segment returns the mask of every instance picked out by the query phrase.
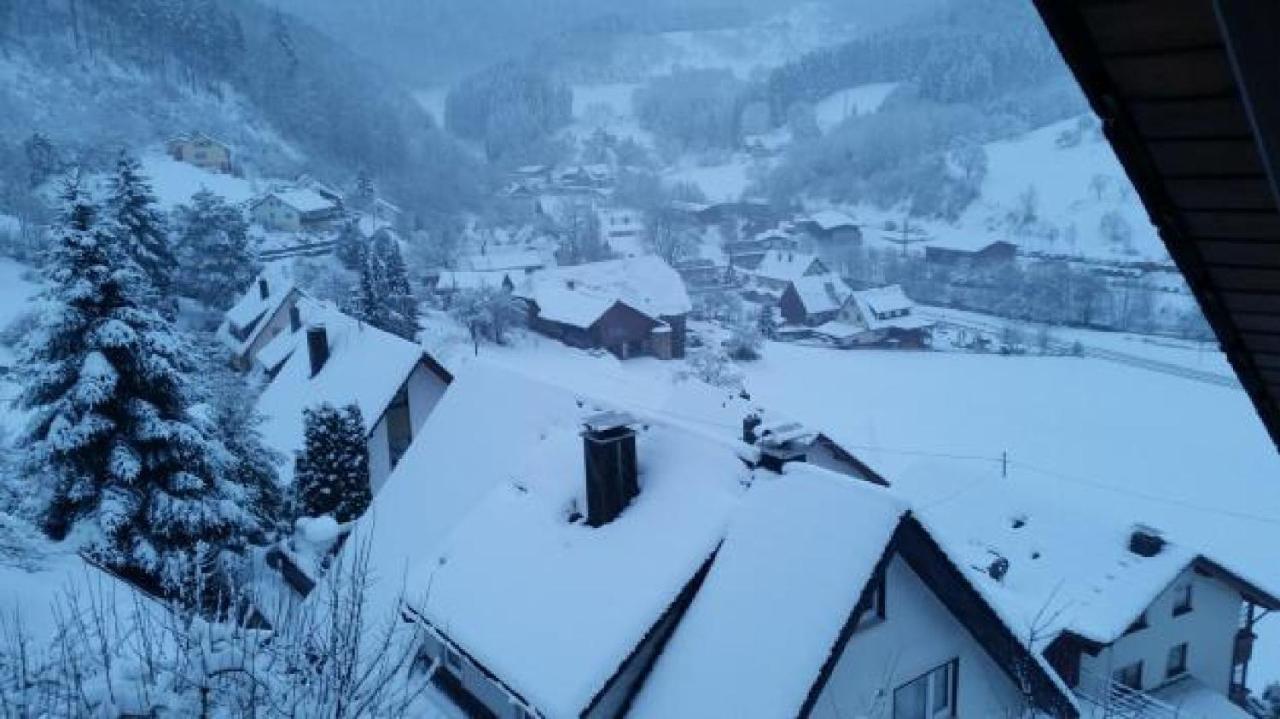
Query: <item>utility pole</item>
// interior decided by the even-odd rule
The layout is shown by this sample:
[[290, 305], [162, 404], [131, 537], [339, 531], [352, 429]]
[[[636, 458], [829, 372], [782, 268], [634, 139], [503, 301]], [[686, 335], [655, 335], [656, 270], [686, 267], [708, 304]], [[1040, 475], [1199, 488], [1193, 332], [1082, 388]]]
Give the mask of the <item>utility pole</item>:
[[1002, 451], [1001, 464], [1002, 474], [1002, 478], [1007, 478], [1008, 460], [1008, 455], [1007, 451]]
[[920, 234], [913, 236], [909, 216], [905, 216], [901, 224], [900, 236], [896, 237], [889, 234], [884, 235], [884, 239], [890, 243], [899, 245], [901, 247], [902, 255], [906, 256], [909, 245], [927, 241], [929, 238], [921, 232]]

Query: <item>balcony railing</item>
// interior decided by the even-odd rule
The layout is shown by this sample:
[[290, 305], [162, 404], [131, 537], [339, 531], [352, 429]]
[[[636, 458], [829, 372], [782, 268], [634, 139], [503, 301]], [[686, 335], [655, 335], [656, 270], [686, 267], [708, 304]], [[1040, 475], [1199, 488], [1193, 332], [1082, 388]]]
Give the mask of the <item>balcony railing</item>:
[[1097, 709], [1092, 716], [1098, 719], [1177, 719], [1181, 716], [1177, 708], [1146, 693], [1115, 681], [1107, 676], [1081, 670], [1079, 683], [1075, 689], [1079, 697]]

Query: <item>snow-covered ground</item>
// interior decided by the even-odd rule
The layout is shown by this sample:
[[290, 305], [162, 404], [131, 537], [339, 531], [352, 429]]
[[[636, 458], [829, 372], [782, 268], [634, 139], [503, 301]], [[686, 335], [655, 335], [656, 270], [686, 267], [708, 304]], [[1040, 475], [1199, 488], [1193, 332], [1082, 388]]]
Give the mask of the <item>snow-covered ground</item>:
[[825, 133], [852, 116], [875, 113], [897, 86], [897, 83], [871, 83], [841, 90], [831, 94], [817, 103], [815, 107], [816, 119], [820, 130]]
[[142, 156], [141, 161], [145, 174], [150, 178], [160, 206], [167, 209], [190, 201], [190, 197], [204, 188], [233, 203], [244, 203], [253, 198], [256, 193], [254, 185], [251, 181], [229, 174], [213, 173], [187, 163], [178, 161], [158, 152]]

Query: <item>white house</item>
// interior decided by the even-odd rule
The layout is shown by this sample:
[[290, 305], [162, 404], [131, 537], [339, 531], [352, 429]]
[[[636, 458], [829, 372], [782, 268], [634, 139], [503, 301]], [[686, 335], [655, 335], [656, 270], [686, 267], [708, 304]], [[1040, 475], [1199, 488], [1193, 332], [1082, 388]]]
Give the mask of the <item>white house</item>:
[[1025, 650], [899, 500], [886, 490], [804, 461], [789, 445], [810, 433], [787, 423], [748, 424], [756, 438], [748, 445], [722, 422], [690, 421], [740, 411], [742, 398], [702, 402], [697, 388], [680, 394], [670, 413], [601, 400], [475, 361], [465, 369], [356, 530], [356, 542], [371, 547], [372, 601], [389, 604], [421, 626], [436, 699], [465, 714], [503, 717], [738, 716], [859, 716], [835, 710], [873, 704], [909, 717], [919, 707], [949, 709], [947, 716], [1001, 716], [1028, 703], [1049, 715], [1077, 717], [1072, 698], [1037, 657]]
[[914, 302], [905, 294], [899, 284], [851, 292], [837, 318], [839, 322], [858, 328], [859, 332], [856, 338], [857, 344], [871, 344], [892, 343], [898, 346], [924, 346], [928, 341], [929, 332], [935, 322], [917, 314]]
[[829, 270], [821, 260], [811, 254], [786, 250], [769, 250], [763, 254], [756, 266], [743, 271], [763, 289], [776, 293], [784, 292], [789, 284], [803, 277], [829, 274]]
[[295, 308], [305, 295], [285, 275], [271, 270], [264, 270], [254, 281], [239, 300], [227, 311], [216, 333], [217, 338], [232, 352], [232, 365], [242, 371], [251, 369], [260, 351], [286, 330], [299, 330], [300, 319]]
[[250, 205], [250, 214], [253, 221], [269, 231], [296, 232], [325, 226], [342, 217], [342, 207], [340, 203], [312, 189], [306, 188], [288, 190], [268, 193]]
[[[1180, 717], [1184, 719], [1244, 718], [1245, 688], [1257, 617], [1280, 606], [1276, 590], [1258, 585], [1222, 561], [1171, 540], [1155, 528], [1077, 509], [1014, 482], [982, 485], [955, 498], [933, 503], [924, 516], [978, 590], [1014, 623], [1079, 697], [1086, 716]], [[935, 470], [952, 487], [957, 482], [953, 471]], [[905, 477], [904, 481], [920, 483], [919, 477]]]
[[353, 403], [360, 407], [368, 434], [370, 483], [376, 494], [452, 381], [452, 375], [418, 345], [358, 321], [329, 306], [307, 304], [305, 325], [296, 330], [292, 348], [280, 339], [270, 354], [284, 357], [260, 397], [256, 407], [266, 418], [260, 430], [266, 444], [284, 455], [283, 475], [291, 478], [294, 453], [303, 447], [304, 427], [302, 410], [324, 403], [341, 406]]

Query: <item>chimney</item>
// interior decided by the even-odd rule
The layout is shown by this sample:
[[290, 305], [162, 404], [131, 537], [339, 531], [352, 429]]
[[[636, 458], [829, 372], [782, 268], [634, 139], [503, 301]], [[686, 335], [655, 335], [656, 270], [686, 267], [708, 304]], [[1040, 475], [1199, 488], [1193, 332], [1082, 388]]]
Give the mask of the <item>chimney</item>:
[[635, 419], [628, 414], [617, 412], [603, 412], [587, 417], [584, 421], [583, 440], [587, 506], [587, 524], [592, 527], [600, 527], [614, 520], [639, 493], [636, 447]]
[[1129, 551], [1141, 557], [1153, 557], [1160, 553], [1164, 547], [1166, 542], [1159, 530], [1144, 524], [1135, 524], [1131, 533], [1128, 546]]
[[264, 300], [269, 297], [269, 285], [267, 279], [265, 278], [259, 278], [258, 283], [260, 298]]
[[295, 304], [289, 309], [290, 329], [292, 333], [298, 332], [302, 327], [300, 308]]
[[322, 324], [316, 324], [307, 328], [307, 343], [312, 377], [316, 376], [324, 366], [329, 356], [329, 348], [326, 327]]

